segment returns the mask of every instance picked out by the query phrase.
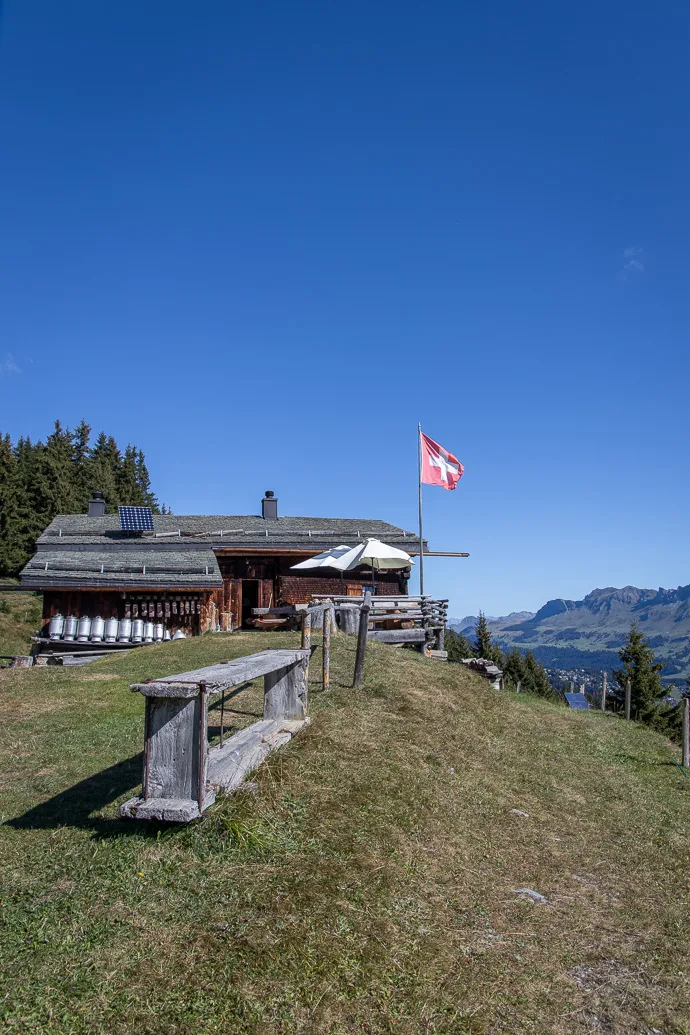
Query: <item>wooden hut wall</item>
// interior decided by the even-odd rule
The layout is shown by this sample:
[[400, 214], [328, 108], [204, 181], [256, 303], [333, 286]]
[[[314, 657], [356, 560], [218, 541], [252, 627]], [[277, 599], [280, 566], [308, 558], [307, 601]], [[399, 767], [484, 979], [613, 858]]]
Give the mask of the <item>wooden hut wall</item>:
[[188, 635], [197, 635], [203, 628], [201, 619], [207, 593], [203, 591], [137, 590], [87, 590], [70, 589], [45, 591], [43, 597], [43, 619], [46, 624], [56, 614], [71, 615], [78, 618], [83, 616], [109, 618], [139, 618], [163, 623], [171, 632], [180, 629]]
[[[220, 553], [218, 559], [223, 580], [222, 601], [217, 604], [221, 612], [232, 614], [232, 628], [239, 628], [242, 624], [242, 607], [243, 585], [245, 581], [258, 582], [257, 606], [266, 607], [310, 602], [313, 593], [342, 593], [361, 594], [363, 585], [370, 583], [370, 570], [347, 573], [342, 582], [339, 576], [331, 572], [305, 569], [302, 573], [293, 571], [291, 566], [306, 558], [304, 553], [277, 556], [262, 554], [242, 555]], [[394, 594], [407, 593], [407, 582], [395, 573], [383, 573], [375, 580], [379, 593]]]

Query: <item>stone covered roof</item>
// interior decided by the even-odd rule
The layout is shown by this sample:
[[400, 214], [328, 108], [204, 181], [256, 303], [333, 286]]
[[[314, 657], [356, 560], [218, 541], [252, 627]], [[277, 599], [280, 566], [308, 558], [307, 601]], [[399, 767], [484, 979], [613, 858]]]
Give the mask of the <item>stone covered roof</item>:
[[380, 538], [393, 545], [409, 546], [408, 552], [416, 551], [417, 535], [381, 520], [346, 518], [280, 517], [276, 520], [267, 520], [260, 516], [248, 515], [153, 515], [154, 530], [135, 539], [121, 530], [118, 514], [93, 517], [81, 514], [57, 515], [38, 540], [38, 547], [70, 544], [89, 545], [124, 545], [131, 548], [133, 543], [153, 548], [161, 544], [212, 546], [218, 549], [239, 547], [311, 550], [315, 553], [340, 544], [355, 545], [369, 537]]
[[312, 555], [342, 544], [354, 546], [371, 536], [418, 554], [418, 540], [416, 535], [384, 521], [368, 519], [281, 517], [273, 521], [256, 515], [153, 515], [154, 531], [136, 535], [121, 530], [118, 514], [94, 517], [83, 514], [64, 514], [56, 517], [37, 540], [37, 552], [21, 573], [21, 585], [36, 589], [112, 586], [138, 588], [214, 588], [223, 584], [214, 550], [267, 550], [275, 553], [300, 551]]
[[195, 588], [212, 589], [222, 585], [222, 578], [215, 555], [211, 549], [172, 551], [168, 550], [142, 549], [137, 541], [135, 549], [72, 550], [68, 549], [44, 550], [37, 552], [21, 573], [21, 583], [28, 588], [49, 589], [53, 587], [92, 588], [102, 586], [145, 589], [156, 587], [175, 589]]

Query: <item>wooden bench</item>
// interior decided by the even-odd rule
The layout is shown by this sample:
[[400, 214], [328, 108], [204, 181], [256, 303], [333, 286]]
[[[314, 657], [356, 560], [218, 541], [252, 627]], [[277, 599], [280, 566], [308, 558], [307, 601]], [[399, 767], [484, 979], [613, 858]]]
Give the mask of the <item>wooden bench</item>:
[[[199, 817], [215, 800], [216, 792], [237, 790], [248, 774], [307, 723], [308, 692], [307, 675], [310, 649], [279, 649], [270, 650], [184, 673], [132, 685], [131, 690], [145, 696], [144, 764], [141, 794], [120, 806], [122, 817], [179, 822], [188, 822]], [[208, 744], [208, 698], [261, 676], [264, 678], [264, 718], [209, 749]]]

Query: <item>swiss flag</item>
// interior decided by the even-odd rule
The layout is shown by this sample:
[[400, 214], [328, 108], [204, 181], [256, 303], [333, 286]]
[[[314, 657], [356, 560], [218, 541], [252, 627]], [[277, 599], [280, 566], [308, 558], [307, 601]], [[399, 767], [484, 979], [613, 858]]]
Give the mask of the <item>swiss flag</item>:
[[422, 482], [440, 486], [447, 490], [455, 490], [458, 482], [464, 473], [464, 467], [454, 455], [423, 433], [421, 433], [422, 467]]

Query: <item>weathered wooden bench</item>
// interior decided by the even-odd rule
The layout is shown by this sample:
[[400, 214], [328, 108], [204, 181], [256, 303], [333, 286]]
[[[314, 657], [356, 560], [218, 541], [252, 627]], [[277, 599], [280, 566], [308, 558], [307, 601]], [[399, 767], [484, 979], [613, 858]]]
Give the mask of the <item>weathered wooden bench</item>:
[[[199, 817], [215, 800], [216, 792], [237, 790], [248, 774], [307, 723], [308, 693], [307, 675], [310, 649], [276, 649], [184, 673], [132, 685], [131, 690], [145, 696], [144, 764], [141, 794], [120, 806], [122, 817], [179, 822], [188, 822]], [[208, 744], [208, 698], [261, 676], [264, 680], [264, 718], [209, 749]]]

